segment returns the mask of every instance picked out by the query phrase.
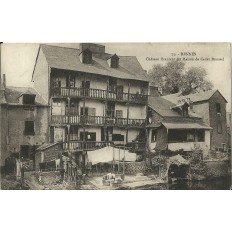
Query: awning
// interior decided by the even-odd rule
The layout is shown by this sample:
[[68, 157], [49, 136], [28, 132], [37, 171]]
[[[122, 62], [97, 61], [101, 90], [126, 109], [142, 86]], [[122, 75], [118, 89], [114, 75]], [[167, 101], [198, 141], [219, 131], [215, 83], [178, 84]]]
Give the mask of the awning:
[[124, 149], [112, 148], [114, 147], [109, 146], [104, 148], [92, 151], [88, 151], [87, 153], [89, 162], [92, 162], [92, 165], [94, 165], [98, 163], [108, 163], [114, 161], [112, 160], [119, 161], [123, 161], [123, 160], [125, 156], [125, 161], [127, 161], [134, 162], [136, 159], [136, 153], [132, 153], [127, 150], [126, 149], [124, 154]]
[[203, 123], [187, 122], [163, 122], [162, 124], [168, 129], [204, 129], [209, 130], [213, 128], [209, 126], [208, 125]]
[[167, 161], [170, 165], [173, 164], [175, 164], [179, 166], [182, 165], [189, 165], [189, 161], [185, 159], [180, 155], [179, 154], [172, 157], [170, 157]]

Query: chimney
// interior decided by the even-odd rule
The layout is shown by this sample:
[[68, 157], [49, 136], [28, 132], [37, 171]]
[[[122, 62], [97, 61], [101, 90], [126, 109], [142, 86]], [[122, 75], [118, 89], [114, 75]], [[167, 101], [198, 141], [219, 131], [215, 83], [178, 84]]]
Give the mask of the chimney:
[[81, 62], [85, 64], [92, 64], [92, 51], [87, 48], [87, 49], [84, 50], [79, 54]]
[[6, 86], [6, 81], [5, 74], [3, 74], [2, 77], [0, 75], [0, 90], [5, 90]]
[[159, 87], [156, 85], [152, 83], [151, 82], [149, 87], [150, 89], [150, 96], [153, 97], [159, 97], [160, 96]]
[[108, 63], [111, 68], [118, 68], [119, 66], [119, 58], [115, 53], [112, 57], [107, 60]]
[[101, 53], [101, 54], [105, 53], [105, 46], [99, 44], [89, 43], [80, 43], [80, 48], [81, 52], [85, 50], [85, 49], [89, 49], [92, 53]]

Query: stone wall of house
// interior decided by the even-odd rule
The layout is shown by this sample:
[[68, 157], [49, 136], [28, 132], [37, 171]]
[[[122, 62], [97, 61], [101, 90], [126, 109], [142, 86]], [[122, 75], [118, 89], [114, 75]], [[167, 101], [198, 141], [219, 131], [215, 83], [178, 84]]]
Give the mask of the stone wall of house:
[[[214, 92], [216, 93], [211, 97], [209, 102], [210, 118], [210, 125], [213, 129], [211, 132], [211, 149], [213, 150], [217, 148], [222, 148], [222, 144], [227, 144], [227, 131], [226, 112], [226, 105], [225, 101], [222, 97], [218, 92]], [[221, 134], [218, 130], [218, 117], [216, 109], [216, 103], [220, 103], [221, 109], [221, 117], [220, 115], [222, 128]]]
[[[140, 162], [125, 162], [124, 167], [125, 167], [124, 171], [125, 169], [125, 174], [130, 174], [145, 173], [147, 169], [146, 162], [144, 161]], [[120, 168], [122, 171], [123, 165], [123, 163], [120, 163]]]

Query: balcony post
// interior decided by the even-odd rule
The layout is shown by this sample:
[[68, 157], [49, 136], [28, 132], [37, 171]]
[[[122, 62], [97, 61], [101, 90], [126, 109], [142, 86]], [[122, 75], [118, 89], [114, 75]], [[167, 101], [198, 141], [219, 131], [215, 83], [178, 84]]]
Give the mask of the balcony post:
[[128, 84], [128, 92], [127, 107], [127, 116], [126, 131], [126, 143], [128, 143], [128, 130], [129, 116], [129, 107], [130, 93], [130, 81]]
[[68, 102], [68, 116], [67, 114], [68, 118], [68, 123], [70, 123], [70, 97], [67, 98]]

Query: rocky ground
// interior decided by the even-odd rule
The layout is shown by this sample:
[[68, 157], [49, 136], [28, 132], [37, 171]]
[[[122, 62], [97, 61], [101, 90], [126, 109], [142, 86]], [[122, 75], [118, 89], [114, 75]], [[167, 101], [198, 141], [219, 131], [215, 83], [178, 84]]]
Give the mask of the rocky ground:
[[30, 172], [25, 172], [24, 184], [21, 186], [20, 182], [16, 181], [16, 177], [13, 175], [8, 175], [2, 176], [1, 183], [1, 189], [6, 190], [18, 190], [22, 189], [27, 190], [101, 190], [124, 189], [135, 189], [140, 188], [144, 186], [153, 185], [158, 183], [162, 183], [164, 182], [153, 175], [147, 176], [142, 174], [134, 175], [126, 175], [123, 183], [116, 186], [104, 186], [102, 183], [102, 176], [95, 176], [87, 177], [84, 183], [78, 184], [74, 182], [69, 181], [65, 181], [64, 180], [62, 184], [60, 180], [59, 172], [55, 173], [56, 172], [50, 173], [44, 173], [40, 182], [38, 173]]

